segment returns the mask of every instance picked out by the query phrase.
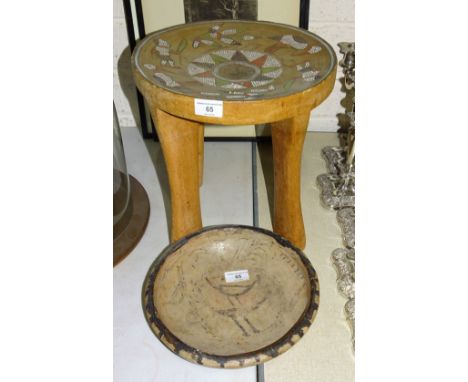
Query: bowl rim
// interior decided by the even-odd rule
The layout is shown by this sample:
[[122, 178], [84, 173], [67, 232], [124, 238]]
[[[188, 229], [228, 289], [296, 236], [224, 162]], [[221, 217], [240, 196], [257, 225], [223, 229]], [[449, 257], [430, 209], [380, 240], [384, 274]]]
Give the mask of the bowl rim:
[[[152, 263], [146, 274], [142, 287], [141, 301], [145, 318], [153, 334], [171, 351], [185, 360], [205, 366], [217, 368], [239, 368], [257, 365], [268, 361], [285, 352], [300, 340], [312, 324], [318, 312], [319, 300], [319, 283], [317, 274], [310, 261], [303, 252], [286, 239], [278, 234], [264, 228], [235, 224], [224, 224], [208, 226], [192, 233], [166, 246]], [[182, 341], [167, 328], [163, 321], [159, 318], [157, 310], [154, 305], [153, 292], [156, 276], [167, 258], [184, 245], [192, 238], [214, 230], [233, 229], [244, 229], [267, 235], [273, 238], [282, 246], [293, 250], [298, 256], [307, 271], [311, 290], [308, 304], [303, 313], [292, 327], [279, 339], [272, 343], [254, 351], [231, 355], [218, 355], [205, 352], [195, 348]]]

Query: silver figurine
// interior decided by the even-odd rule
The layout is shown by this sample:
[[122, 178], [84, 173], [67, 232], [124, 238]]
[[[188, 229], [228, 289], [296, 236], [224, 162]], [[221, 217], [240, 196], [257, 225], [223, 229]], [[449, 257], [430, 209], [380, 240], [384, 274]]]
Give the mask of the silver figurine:
[[354, 96], [355, 82], [355, 42], [342, 42], [338, 44], [343, 57], [339, 63], [343, 69], [345, 89], [351, 93], [353, 102], [351, 111], [346, 112], [349, 122], [344, 142], [344, 147], [334, 147], [328, 146], [322, 149], [322, 155], [325, 160], [328, 173], [319, 175], [316, 180], [322, 191], [321, 200], [326, 207], [337, 209], [337, 220], [342, 230], [344, 244], [345, 248], [338, 248], [332, 252], [332, 261], [337, 273], [337, 286], [339, 293], [347, 299], [344, 309], [345, 317], [350, 327], [353, 351], [355, 346], [355, 208], [355, 100]]

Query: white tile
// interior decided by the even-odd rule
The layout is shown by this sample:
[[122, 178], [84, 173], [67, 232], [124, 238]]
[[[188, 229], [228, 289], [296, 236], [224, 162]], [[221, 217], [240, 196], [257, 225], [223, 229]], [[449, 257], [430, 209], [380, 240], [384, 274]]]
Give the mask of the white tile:
[[[132, 75], [130, 61], [130, 55], [128, 50], [125, 50], [119, 59], [118, 66], [114, 71], [113, 76], [113, 83], [114, 89], [113, 96], [116, 106], [121, 126], [136, 126], [135, 120], [139, 121], [139, 114], [137, 100], [137, 95], [135, 83]], [[129, 120], [130, 124], [126, 122]]]
[[251, 143], [243, 142], [205, 142], [205, 151], [204, 179], [201, 191], [202, 215], [204, 225], [223, 224], [253, 224], [253, 213], [251, 157]]
[[354, 0], [310, 0], [309, 21], [336, 22], [354, 22], [355, 14], [355, 4]]
[[[337, 114], [341, 113], [345, 113], [346, 107], [350, 110], [352, 101], [349, 95], [346, 99], [346, 93], [342, 84], [343, 76], [342, 68], [338, 65], [337, 72], [337, 79], [332, 92], [326, 100], [312, 111], [309, 127], [308, 131], [336, 131], [339, 127]], [[309, 24], [309, 30], [323, 38], [333, 47], [338, 61], [342, 59], [342, 55], [339, 51], [338, 43], [344, 41], [354, 41], [354, 23], [320, 22], [311, 20]]]
[[[149, 195], [151, 210], [149, 223], [143, 238], [129, 256], [114, 268], [114, 381], [123, 382], [177, 382], [181, 381], [206, 382], [255, 382], [256, 374], [255, 367], [236, 370], [213, 369], [193, 364], [178, 357], [163, 346], [150, 330], [145, 320], [141, 305], [141, 288], [146, 273], [151, 263], [169, 242], [165, 206], [168, 201], [167, 180], [163, 171], [164, 165], [159, 144], [148, 140], [143, 141], [137, 128], [122, 128], [122, 134], [129, 173], [136, 177], [144, 186]], [[240, 223], [251, 224], [251, 213], [246, 213], [252, 202], [248, 195], [252, 185], [246, 180], [250, 171], [247, 144], [230, 147], [222, 144], [208, 144], [206, 150], [206, 167], [210, 173], [206, 175], [205, 189], [210, 189], [216, 203], [208, 200], [203, 209], [206, 222], [217, 223], [236, 221]], [[230, 204], [230, 200], [235, 200], [236, 205]], [[215, 196], [216, 192], [223, 196]]]
[[320, 105], [313, 110], [311, 115], [318, 117], [322, 117], [335, 116], [336, 118], [337, 113], [345, 113], [345, 106], [341, 104], [346, 96], [346, 94], [343, 90], [343, 88], [339, 78], [343, 76], [341, 68], [339, 66], [337, 74], [337, 79], [335, 82], [334, 88], [332, 92], [327, 99], [323, 101]]
[[114, 69], [116, 68], [116, 64], [120, 56], [125, 48], [129, 46], [126, 28], [125, 19], [119, 18], [113, 20], [113, 49], [114, 65]]
[[123, 0], [113, 0], [113, 18], [124, 18]]
[[309, 30], [313, 33], [317, 34], [328, 42], [334, 49], [338, 59], [339, 60], [342, 56], [339, 52], [339, 48], [337, 44], [340, 42], [350, 42], [355, 41], [355, 34], [354, 23], [320, 22], [322, 21], [309, 21]]
[[[118, 82], [114, 84], [114, 90], [113, 95], [119, 121], [121, 127], [132, 127], [136, 126], [135, 118], [133, 112], [137, 113], [136, 98], [136, 94], [134, 88], [130, 86], [126, 87], [127, 90], [125, 94], [119, 84]], [[131, 108], [130, 106], [129, 98], [131, 99], [131, 103], [135, 105], [135, 109]], [[132, 92], [134, 92], [134, 96], [132, 98]], [[136, 114], [137, 117], [139, 114]]]
[[[320, 285], [320, 302], [318, 314], [312, 326], [303, 338], [283, 355], [268, 362], [264, 366], [266, 382], [281, 382], [285, 381], [310, 382], [313, 375], [313, 380], [331, 382], [352, 382], [354, 378], [354, 358], [351, 345], [350, 333], [343, 312], [345, 300], [338, 293], [336, 285], [336, 273], [330, 260], [332, 251], [336, 248], [342, 247], [341, 232], [336, 220], [336, 213], [321, 206], [319, 198], [319, 190], [316, 184], [316, 177], [321, 173], [326, 172], [325, 165], [320, 153], [321, 148], [327, 145], [334, 145], [338, 143], [337, 135], [332, 133], [307, 133], [302, 162], [302, 208], [307, 239], [307, 244], [304, 252], [310, 260], [317, 272]], [[267, 176], [268, 182], [263, 178], [262, 157], [258, 156], [258, 170], [259, 178], [258, 185], [260, 226], [271, 228], [269, 205], [267, 197], [267, 188], [272, 190], [271, 178]], [[264, 159], [263, 164], [267, 169], [266, 174], [271, 174], [271, 161], [268, 154], [272, 155], [270, 147], [263, 147]]]
[[336, 116], [316, 116], [312, 115], [309, 122], [308, 131], [311, 132], [336, 132], [340, 128], [338, 124], [338, 120]]
[[346, 110], [351, 110], [352, 106], [352, 96], [345, 93], [344, 88], [342, 84], [343, 78], [341, 67], [339, 67], [338, 70], [334, 88], [332, 92], [327, 99], [322, 102], [319, 106], [312, 110], [308, 130], [311, 131], [322, 131], [335, 132], [340, 128], [338, 114], [342, 115], [341, 118], [345, 115]]
[[113, 80], [113, 88], [114, 86], [113, 97], [121, 126], [136, 126], [134, 115], [137, 113], [136, 91], [131, 69], [129, 48], [125, 24], [125, 20], [121, 18], [114, 18], [113, 61], [113, 67], [114, 71]]

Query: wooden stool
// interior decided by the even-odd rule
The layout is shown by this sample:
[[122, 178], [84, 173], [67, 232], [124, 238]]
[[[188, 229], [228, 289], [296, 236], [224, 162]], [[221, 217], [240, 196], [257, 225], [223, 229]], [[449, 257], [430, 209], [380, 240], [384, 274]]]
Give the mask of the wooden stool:
[[178, 25], [150, 34], [139, 43], [132, 56], [133, 71], [137, 86], [146, 99], [160, 139], [169, 177], [172, 213], [171, 241], [174, 241], [202, 227], [199, 191], [202, 179], [204, 123], [227, 125], [271, 124], [274, 164], [274, 216], [273, 229], [301, 249], [305, 248], [305, 237], [300, 198], [300, 174], [302, 150], [311, 110], [327, 98], [334, 86], [336, 75], [336, 56], [329, 44], [310, 32], [287, 25], [264, 22], [223, 20]]

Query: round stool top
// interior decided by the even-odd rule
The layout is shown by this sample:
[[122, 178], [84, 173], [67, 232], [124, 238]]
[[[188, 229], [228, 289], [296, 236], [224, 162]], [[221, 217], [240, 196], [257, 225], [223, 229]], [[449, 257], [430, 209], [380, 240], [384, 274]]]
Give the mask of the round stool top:
[[311, 324], [317, 312], [319, 299], [318, 280], [315, 271], [304, 254], [278, 235], [266, 230], [244, 226], [215, 226], [205, 228], [168, 246], [150, 267], [143, 286], [143, 306], [147, 320], [153, 332], [168, 348], [186, 360], [210, 367], [235, 368], [249, 366], [264, 362], [286, 351], [302, 337]]
[[155, 85], [175, 93], [193, 97], [223, 100], [257, 100], [281, 97], [303, 91], [318, 84], [331, 74], [336, 64], [336, 57], [330, 45], [318, 36], [305, 30], [282, 24], [268, 22], [223, 20], [221, 21], [207, 21], [180, 25], [168, 28], [152, 33], [142, 40], [133, 54], [133, 64], [143, 77]]

